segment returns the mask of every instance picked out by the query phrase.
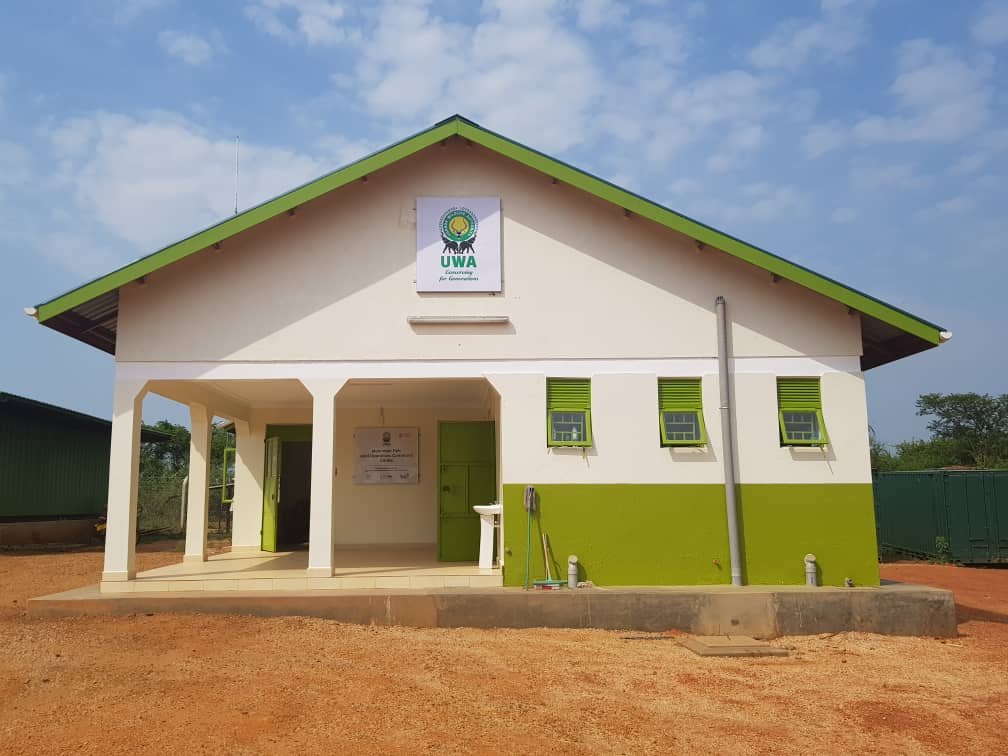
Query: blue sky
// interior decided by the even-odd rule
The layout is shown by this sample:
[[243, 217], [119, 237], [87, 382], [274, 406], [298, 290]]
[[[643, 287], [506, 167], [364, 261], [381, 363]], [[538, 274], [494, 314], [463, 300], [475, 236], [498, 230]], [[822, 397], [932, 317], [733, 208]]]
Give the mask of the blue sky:
[[[22, 310], [228, 215], [233, 209], [233, 139], [241, 135], [243, 208], [457, 113], [945, 326], [955, 334], [950, 344], [868, 373], [870, 421], [888, 443], [924, 434], [924, 421], [914, 416], [914, 398], [925, 391], [1008, 392], [1008, 351], [1005, 337], [1007, 117], [1008, 2], [878, 0], [708, 0], [656, 2], [510, 0], [368, 3], [319, 0], [84, 0], [11, 5], [0, 28], [0, 297], [5, 357], [0, 363], [0, 388], [108, 417], [113, 373], [111, 357], [33, 323]], [[147, 403], [145, 420], [183, 416], [172, 404]]]

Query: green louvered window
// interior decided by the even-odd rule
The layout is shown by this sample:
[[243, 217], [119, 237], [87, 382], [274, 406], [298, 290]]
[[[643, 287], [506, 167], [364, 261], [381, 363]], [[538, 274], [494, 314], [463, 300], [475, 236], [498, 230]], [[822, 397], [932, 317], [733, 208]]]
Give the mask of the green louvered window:
[[591, 415], [591, 390], [590, 379], [558, 379], [548, 378], [547, 383], [547, 438], [548, 446], [564, 446], [587, 447], [592, 446]]
[[828, 437], [823, 419], [820, 380], [816, 378], [777, 378], [780, 439], [783, 446], [795, 445], [822, 446], [828, 444]]
[[659, 426], [660, 436], [662, 446], [699, 446], [707, 443], [707, 439], [703, 416], [701, 392], [701, 379], [658, 379]]

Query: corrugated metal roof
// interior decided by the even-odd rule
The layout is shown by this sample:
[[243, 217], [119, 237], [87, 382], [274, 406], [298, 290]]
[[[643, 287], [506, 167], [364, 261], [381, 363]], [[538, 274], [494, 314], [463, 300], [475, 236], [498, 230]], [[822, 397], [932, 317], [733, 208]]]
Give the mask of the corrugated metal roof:
[[[25, 397], [4, 392], [0, 392], [0, 409], [4, 404], [32, 412], [67, 418], [81, 423], [92, 424], [97, 424], [110, 429], [112, 421]], [[166, 441], [172, 438], [167, 434], [149, 427], [142, 427], [141, 432], [141, 441], [146, 443], [151, 442]]]

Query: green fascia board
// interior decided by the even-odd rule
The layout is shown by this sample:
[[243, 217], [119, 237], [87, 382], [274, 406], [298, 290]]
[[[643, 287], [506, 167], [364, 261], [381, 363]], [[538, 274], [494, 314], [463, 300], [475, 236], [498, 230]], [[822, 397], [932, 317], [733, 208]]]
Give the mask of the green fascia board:
[[36, 307], [38, 321], [43, 322], [99, 296], [252, 227], [409, 156], [451, 136], [457, 135], [494, 152], [692, 238], [818, 293], [935, 345], [940, 344], [943, 328], [699, 222], [565, 163], [484, 128], [456, 114], [411, 137], [237, 215]]
[[940, 343], [943, 328], [780, 257], [729, 235], [590, 174], [465, 120], [461, 118], [459, 133], [462, 137], [625, 209], [669, 228], [844, 304], [851, 308], [894, 326], [936, 345]]

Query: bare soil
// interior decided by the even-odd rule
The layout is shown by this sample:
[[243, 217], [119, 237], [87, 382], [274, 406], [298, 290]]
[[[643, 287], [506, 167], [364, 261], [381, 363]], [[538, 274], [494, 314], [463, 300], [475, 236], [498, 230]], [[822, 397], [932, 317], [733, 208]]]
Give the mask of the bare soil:
[[[1008, 571], [925, 565], [884, 565], [884, 577], [953, 588], [960, 603], [960, 638], [950, 640], [847, 634], [779, 639], [773, 643], [793, 650], [787, 658], [727, 659], [697, 657], [677, 645], [673, 636], [568, 630], [433, 630], [353, 626], [315, 619], [168, 615], [44, 620], [27, 617], [25, 599], [98, 581], [102, 554], [95, 549], [69, 552], [0, 552], [0, 749], [5, 753], [415, 753], [419, 752], [704, 753], [844, 753], [877, 754], [989, 753], [1003, 751], [1008, 709]], [[140, 550], [141, 570], [179, 560], [174, 545], [154, 544]]]

